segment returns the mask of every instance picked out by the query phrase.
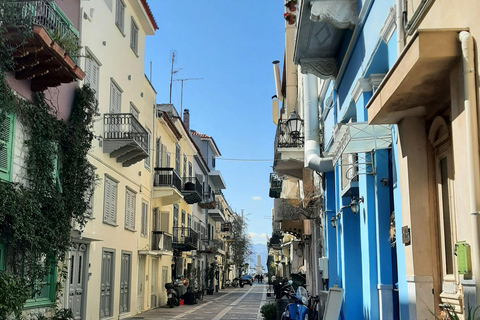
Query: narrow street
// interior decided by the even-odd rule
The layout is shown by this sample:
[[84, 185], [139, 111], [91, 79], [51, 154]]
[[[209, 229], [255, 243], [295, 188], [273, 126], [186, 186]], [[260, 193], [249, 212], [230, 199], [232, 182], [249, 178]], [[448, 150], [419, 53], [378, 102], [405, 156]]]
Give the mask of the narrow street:
[[270, 300], [274, 301], [273, 297], [267, 298], [266, 294], [268, 285], [264, 284], [255, 284], [252, 286], [246, 286], [242, 288], [228, 288], [209, 296], [205, 295], [204, 299], [195, 305], [185, 305], [173, 308], [163, 307], [147, 311], [130, 318], [131, 320], [140, 319], [144, 319], [169, 320], [173, 319], [194, 320], [227, 320], [240, 319], [245, 320], [262, 319], [260, 312], [261, 306]]

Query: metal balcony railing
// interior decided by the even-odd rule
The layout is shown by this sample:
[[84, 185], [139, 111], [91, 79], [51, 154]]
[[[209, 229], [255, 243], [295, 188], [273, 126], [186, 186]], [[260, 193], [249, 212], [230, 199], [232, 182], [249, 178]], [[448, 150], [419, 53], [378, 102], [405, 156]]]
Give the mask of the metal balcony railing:
[[199, 180], [194, 177], [183, 177], [184, 189], [182, 190], [189, 191], [195, 191], [201, 196], [203, 192], [203, 190], [202, 183], [198, 181]]
[[282, 188], [282, 180], [277, 174], [272, 172], [271, 174], [270, 172], [270, 188]]
[[67, 54], [74, 60], [79, 56], [79, 40], [78, 31], [74, 29], [70, 21], [56, 5], [53, 1], [41, 0], [30, 0], [26, 1], [14, 0], [5, 0], [0, 2], [0, 19], [3, 26], [27, 26], [40, 25], [45, 29], [53, 40], [63, 47]]
[[172, 251], [172, 235], [166, 232], [162, 231], [152, 231], [152, 250]]
[[304, 147], [304, 122], [302, 119], [300, 129], [298, 132], [291, 132], [286, 120], [279, 120], [277, 127], [274, 144], [275, 148], [289, 148]]
[[173, 247], [176, 248], [186, 250], [194, 250], [198, 248], [198, 233], [192, 229], [187, 227], [173, 227]]
[[180, 192], [181, 188], [182, 182], [179, 176], [176, 171], [172, 168], [154, 168], [155, 173], [154, 178], [154, 187], [159, 187], [166, 186], [173, 187], [177, 188]]
[[132, 114], [128, 113], [111, 113], [104, 115], [104, 139], [131, 139], [137, 142], [140, 147], [148, 153], [149, 148], [148, 143], [148, 133], [145, 129], [136, 118]]

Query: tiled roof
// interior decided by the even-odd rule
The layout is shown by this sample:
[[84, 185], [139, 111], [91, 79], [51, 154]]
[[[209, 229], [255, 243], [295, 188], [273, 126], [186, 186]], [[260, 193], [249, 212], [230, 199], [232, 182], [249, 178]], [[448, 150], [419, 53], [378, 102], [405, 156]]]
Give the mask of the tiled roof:
[[197, 136], [198, 136], [203, 139], [212, 139], [212, 137], [205, 134], [200, 133], [194, 130], [190, 130], [191, 134]]
[[159, 29], [152, 12], [147, 2], [147, 0], [141, 0], [141, 2], [155, 30], [157, 30]]

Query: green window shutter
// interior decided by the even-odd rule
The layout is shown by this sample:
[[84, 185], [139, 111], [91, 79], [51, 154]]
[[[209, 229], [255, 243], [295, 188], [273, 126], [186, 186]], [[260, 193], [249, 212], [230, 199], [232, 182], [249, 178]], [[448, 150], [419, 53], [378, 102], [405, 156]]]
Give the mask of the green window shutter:
[[5, 269], [5, 244], [0, 242], [0, 271], [6, 270]]
[[11, 181], [11, 172], [13, 152], [13, 144], [14, 122], [14, 115], [10, 114], [5, 117], [0, 123], [0, 179], [4, 180]]

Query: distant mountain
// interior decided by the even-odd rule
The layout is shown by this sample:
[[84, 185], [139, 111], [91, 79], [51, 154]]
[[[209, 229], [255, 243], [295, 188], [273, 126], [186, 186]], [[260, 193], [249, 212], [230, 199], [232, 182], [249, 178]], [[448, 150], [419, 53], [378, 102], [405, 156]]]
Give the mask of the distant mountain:
[[[268, 253], [268, 251], [266, 243], [262, 244], [254, 244], [251, 246], [250, 265], [251, 268], [255, 268], [255, 267], [257, 263], [257, 255], [260, 255], [261, 259], [261, 264], [264, 268], [264, 272], [268, 271], [267, 270], [266, 264]], [[255, 270], [251, 270], [252, 273]]]

